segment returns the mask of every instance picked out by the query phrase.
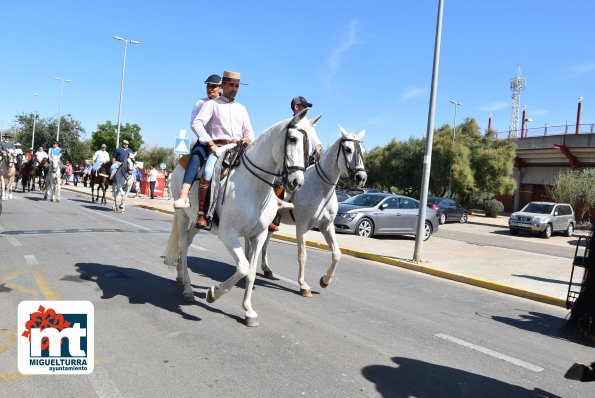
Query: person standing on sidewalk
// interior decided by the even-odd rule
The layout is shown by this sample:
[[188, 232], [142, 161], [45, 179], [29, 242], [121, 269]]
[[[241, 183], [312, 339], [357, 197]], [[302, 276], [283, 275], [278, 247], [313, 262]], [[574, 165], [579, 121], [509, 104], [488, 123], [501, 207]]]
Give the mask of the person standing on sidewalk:
[[150, 198], [154, 200], [155, 194], [154, 196], [154, 191], [157, 180], [158, 172], [153, 165], [150, 168], [149, 174], [150, 192]]

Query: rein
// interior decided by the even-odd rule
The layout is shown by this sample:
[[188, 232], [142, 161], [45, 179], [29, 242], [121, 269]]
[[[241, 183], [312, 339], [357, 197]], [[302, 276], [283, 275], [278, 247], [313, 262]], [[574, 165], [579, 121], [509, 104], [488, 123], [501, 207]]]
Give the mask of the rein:
[[[355, 175], [361, 171], [365, 171], [365, 167], [357, 167], [351, 168], [347, 160], [347, 156], [344, 149], [343, 150], [343, 146], [341, 152], [343, 153], [343, 157], [348, 171], [348, 176], [350, 180], [354, 184]], [[361, 159], [363, 163], [363, 156], [361, 148], [361, 144], [359, 140], [353, 139], [348, 139], [346, 138], [341, 141], [343, 142], [347, 141], [354, 142], [355, 153], [354, 155], [357, 160]], [[337, 162], [339, 158], [339, 150], [337, 156]]]
[[[252, 162], [248, 157], [245, 152], [241, 154], [241, 159], [244, 159], [248, 162], [243, 162], [249, 172], [270, 187], [274, 188], [274, 183], [270, 183], [254, 171], [254, 168], [262, 172], [279, 178], [285, 183], [290, 172], [296, 171], [305, 171], [305, 166], [289, 166], [287, 163], [287, 151], [289, 140], [289, 130], [296, 127], [294, 126], [296, 125], [288, 124], [286, 129], [285, 140], [284, 167], [282, 172], [278, 173], [267, 171]], [[302, 129], [296, 129], [304, 135], [303, 146], [304, 144], [304, 160], [303, 164], [307, 165], [307, 157], [309, 142], [307, 132]]]
[[[362, 154], [360, 141], [355, 139], [343, 138], [340, 143], [340, 148], [337, 152], [337, 163], [339, 160], [339, 154], [342, 153], [348, 173], [349, 179], [353, 182], [355, 176], [357, 172], [366, 170], [362, 167], [357, 167], [351, 168], [348, 162], [347, 158], [347, 154], [345, 153], [345, 149], [342, 144], [347, 141], [354, 142], [355, 151], [354, 155], [355, 159], [362, 159]], [[329, 185], [333, 186], [337, 185], [338, 181], [333, 183], [323, 170], [319, 163], [320, 162], [315, 162], [315, 169], [318, 175], [322, 181]]]

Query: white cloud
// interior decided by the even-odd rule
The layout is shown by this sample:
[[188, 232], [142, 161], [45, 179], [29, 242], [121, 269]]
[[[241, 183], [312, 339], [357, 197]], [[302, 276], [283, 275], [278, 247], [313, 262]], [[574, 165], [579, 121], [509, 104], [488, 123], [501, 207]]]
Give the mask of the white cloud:
[[425, 89], [421, 88], [411, 88], [401, 95], [401, 100], [399, 101], [404, 102], [410, 99], [424, 95], [425, 91]]
[[326, 69], [324, 80], [327, 88], [329, 88], [336, 72], [338, 71], [341, 65], [343, 55], [357, 43], [357, 29], [359, 22], [358, 20], [352, 20], [349, 26], [349, 30], [346, 39], [334, 49], [331, 52], [326, 59], [325, 63]]
[[512, 106], [512, 103], [500, 102], [496, 102], [489, 104], [480, 106], [479, 109], [482, 111], [487, 112], [491, 112], [499, 110], [505, 109]]
[[576, 65], [568, 68], [566, 75], [562, 77], [562, 80], [568, 80], [578, 78], [593, 72], [595, 71], [595, 62], [591, 62], [589, 63], [585, 63]]

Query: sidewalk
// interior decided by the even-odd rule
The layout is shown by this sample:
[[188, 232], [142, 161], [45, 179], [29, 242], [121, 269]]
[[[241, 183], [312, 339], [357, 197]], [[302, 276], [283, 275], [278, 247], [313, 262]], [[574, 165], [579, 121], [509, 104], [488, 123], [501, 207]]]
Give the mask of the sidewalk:
[[[565, 303], [571, 268], [571, 261], [558, 257], [489, 246], [482, 246], [434, 236], [424, 243], [421, 252], [422, 261], [418, 263], [412, 261], [415, 243], [414, 239], [388, 239], [364, 238], [354, 235], [336, 234], [343, 254], [370, 260], [448, 279], [557, 306], [565, 307]], [[173, 200], [162, 198], [151, 199], [145, 196], [135, 198], [132, 193], [127, 200], [127, 206], [136, 206], [166, 213], [173, 214]], [[488, 218], [470, 214], [468, 224], [486, 225], [496, 228], [507, 228], [507, 217]], [[285, 241], [295, 242], [295, 227], [281, 224], [279, 232], [273, 234], [273, 238]], [[307, 235], [307, 244], [312, 247], [327, 249], [326, 243], [321, 233], [310, 230]], [[90, 194], [90, 188], [84, 188], [80, 183], [78, 187], [62, 185], [62, 189], [86, 194]], [[109, 207], [112, 203], [111, 190], [106, 195]], [[575, 280], [581, 276], [575, 276]]]

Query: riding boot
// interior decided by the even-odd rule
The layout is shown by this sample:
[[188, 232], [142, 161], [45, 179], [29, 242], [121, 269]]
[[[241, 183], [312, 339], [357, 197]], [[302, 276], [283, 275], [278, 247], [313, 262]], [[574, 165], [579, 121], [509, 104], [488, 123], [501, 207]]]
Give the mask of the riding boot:
[[205, 216], [205, 204], [207, 195], [211, 182], [203, 178], [201, 178], [199, 182], [198, 201], [199, 199], [198, 214], [198, 218], [195, 227], [201, 229], [208, 229], [208, 222]]
[[271, 224], [269, 225], [268, 230], [268, 231], [272, 232], [276, 232], [279, 231], [279, 227], [281, 215], [278, 212]]

